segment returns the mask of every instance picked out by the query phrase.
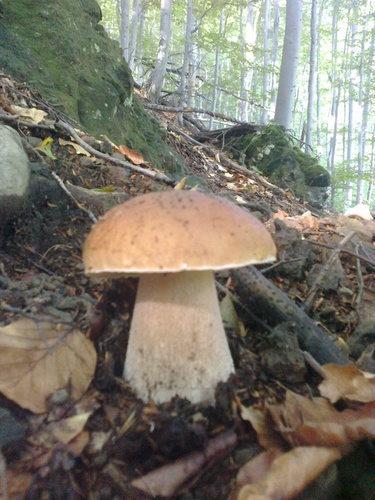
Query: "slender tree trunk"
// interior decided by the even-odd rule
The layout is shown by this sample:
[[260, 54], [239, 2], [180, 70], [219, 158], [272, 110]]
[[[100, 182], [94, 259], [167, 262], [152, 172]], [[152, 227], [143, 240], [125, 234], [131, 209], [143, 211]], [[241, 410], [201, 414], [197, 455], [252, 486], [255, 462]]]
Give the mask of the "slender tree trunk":
[[160, 98], [161, 93], [166, 71], [171, 32], [171, 22], [172, 0], [161, 0], [160, 30], [158, 51], [156, 65], [151, 78], [151, 82], [148, 94], [149, 98], [155, 102]]
[[120, 44], [125, 61], [128, 62], [129, 58], [129, 26], [130, 4], [130, 0], [121, 0], [121, 13], [120, 36]]
[[348, 128], [347, 139], [347, 150], [346, 157], [347, 171], [348, 173], [345, 190], [346, 205], [349, 206], [352, 204], [353, 194], [353, 186], [352, 175], [354, 167], [354, 136], [355, 132], [354, 111], [356, 93], [356, 51], [355, 44], [358, 28], [356, 24], [352, 23], [350, 26], [350, 48], [349, 71], [348, 112], [348, 119], [347, 124]]
[[273, 31], [271, 60], [272, 60], [271, 85], [270, 92], [271, 96], [270, 99], [270, 107], [274, 114], [276, 102], [277, 95], [276, 76], [276, 67], [278, 58], [279, 46], [279, 24], [280, 20], [279, 7], [279, 0], [274, 0], [273, 4], [274, 16]]
[[179, 93], [179, 99], [181, 107], [185, 106], [187, 102], [186, 91], [186, 81], [189, 67], [190, 63], [191, 45], [191, 36], [193, 28], [193, 0], [187, 0], [186, 26], [185, 31], [185, 35], [184, 52], [182, 68], [181, 73], [181, 79], [178, 91]]
[[[366, 40], [368, 33], [368, 27], [370, 14], [369, 9], [369, 2], [367, 0], [366, 13], [362, 35], [359, 80], [359, 91], [358, 100], [361, 111], [361, 121], [359, 125], [358, 142], [358, 166], [357, 171], [358, 175], [357, 180], [356, 204], [361, 203], [363, 199], [365, 182], [363, 177], [364, 171], [365, 152], [366, 146], [366, 138], [368, 122], [370, 95], [370, 87], [374, 57], [375, 39], [375, 32], [373, 32], [370, 46], [369, 59], [365, 62]], [[368, 68], [365, 75], [365, 66]]]
[[286, 7], [286, 24], [280, 75], [275, 113], [275, 122], [284, 126], [288, 129], [291, 127], [292, 115], [296, 86], [296, 81], [302, 25], [302, 0], [287, 0]]
[[269, 84], [270, 76], [269, 78], [270, 64], [270, 15], [271, 4], [270, 0], [264, 0], [264, 29], [263, 31], [264, 35], [263, 52], [264, 50], [263, 63], [262, 92], [262, 106], [263, 106], [261, 119], [261, 123], [265, 124], [268, 122], [269, 92]]
[[[214, 82], [213, 83], [212, 105], [211, 109], [213, 113], [216, 111], [218, 87], [219, 76], [220, 60], [220, 56], [221, 50], [220, 43], [221, 37], [223, 33], [224, 19], [224, 9], [221, 12], [220, 18], [219, 35], [220, 35], [218, 44], [217, 44], [215, 56]], [[209, 129], [212, 130], [214, 119], [211, 115], [209, 123]]]
[[133, 0], [133, 12], [132, 16], [131, 29], [129, 45], [129, 50], [128, 63], [131, 70], [135, 69], [134, 68], [135, 55], [137, 43], [138, 27], [140, 20], [140, 0]]
[[242, 90], [240, 94], [243, 100], [240, 101], [239, 110], [239, 119], [243, 121], [251, 121], [249, 100], [253, 79], [254, 48], [256, 43], [257, 25], [259, 14], [259, 9], [255, 9], [253, 0], [248, 0], [246, 11], [246, 16], [245, 27], [243, 35], [243, 59], [247, 61], [242, 70], [242, 78], [243, 82], [241, 86]]
[[312, 0], [310, 30], [310, 65], [308, 87], [308, 97], [307, 116], [305, 146], [305, 150], [308, 154], [312, 151], [313, 139], [312, 140], [313, 132], [313, 122], [314, 110], [315, 92], [316, 70], [317, 48], [317, 0]]

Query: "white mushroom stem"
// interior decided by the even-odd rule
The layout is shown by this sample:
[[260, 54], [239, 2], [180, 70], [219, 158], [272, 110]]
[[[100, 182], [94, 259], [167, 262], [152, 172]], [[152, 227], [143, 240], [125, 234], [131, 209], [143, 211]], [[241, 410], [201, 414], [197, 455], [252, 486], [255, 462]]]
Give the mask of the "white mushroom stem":
[[124, 370], [124, 377], [136, 391], [139, 397], [146, 401], [150, 398], [158, 404], [168, 401], [177, 395], [194, 403], [214, 403], [215, 389], [219, 381], [227, 381], [234, 368], [220, 313], [216, 290], [212, 271], [185, 271], [176, 273], [142, 275], [139, 281], [136, 301], [134, 309]]

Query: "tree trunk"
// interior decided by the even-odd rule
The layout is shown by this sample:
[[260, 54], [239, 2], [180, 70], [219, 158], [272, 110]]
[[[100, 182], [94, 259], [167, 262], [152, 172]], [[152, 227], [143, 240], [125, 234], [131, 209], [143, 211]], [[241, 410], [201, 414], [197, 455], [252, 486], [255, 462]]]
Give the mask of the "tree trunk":
[[317, 0], [312, 0], [310, 30], [310, 37], [311, 41], [310, 46], [310, 66], [308, 86], [308, 99], [307, 116], [305, 146], [305, 150], [308, 154], [312, 151], [313, 119], [315, 95], [316, 68], [317, 48]]
[[148, 94], [150, 99], [155, 102], [160, 98], [161, 93], [167, 66], [168, 54], [171, 32], [171, 22], [172, 0], [161, 0], [160, 30], [158, 51], [156, 64], [151, 79], [151, 83]]
[[[219, 78], [220, 56], [220, 49], [221, 37], [223, 33], [224, 17], [224, 10], [222, 10], [220, 17], [219, 36], [219, 40], [216, 48], [215, 59], [214, 80], [213, 85], [212, 104], [211, 109], [214, 114], [216, 110], [218, 85]], [[209, 130], [212, 130], [214, 119], [211, 115], [209, 123]]]
[[179, 99], [180, 107], [184, 107], [187, 103], [186, 88], [186, 82], [189, 66], [190, 68], [191, 42], [191, 36], [193, 29], [194, 20], [192, 6], [192, 0], [187, 0], [187, 5], [186, 24], [185, 33], [184, 54], [182, 67], [181, 74], [181, 79], [178, 91], [179, 93]]
[[129, 22], [130, 4], [130, 0], [121, 0], [121, 13], [120, 36], [120, 44], [125, 61], [128, 62], [129, 58]]
[[132, 21], [131, 28], [131, 32], [129, 46], [129, 50], [128, 63], [131, 70], [133, 71], [134, 68], [135, 54], [137, 44], [138, 26], [140, 22], [140, 0], [134, 0], [133, 7]]
[[292, 115], [296, 85], [296, 78], [298, 65], [300, 44], [302, 25], [302, 0], [287, 0], [286, 7], [286, 24], [280, 75], [276, 104], [275, 117], [274, 119], [276, 123], [283, 125], [288, 129], [291, 127]]
[[241, 91], [240, 93], [242, 100], [239, 105], [239, 119], [242, 121], [251, 121], [251, 116], [249, 104], [249, 95], [251, 91], [253, 76], [254, 48], [256, 43], [257, 23], [259, 15], [259, 9], [255, 10], [254, 4], [253, 0], [247, 0], [245, 28], [241, 38], [243, 51], [242, 54], [244, 60], [246, 60], [246, 64], [242, 70], [241, 77]]
[[264, 53], [263, 58], [263, 64], [262, 87], [262, 106], [263, 106], [261, 118], [261, 123], [265, 125], [268, 121], [268, 116], [269, 98], [268, 100], [269, 86], [270, 54], [270, 12], [271, 4], [270, 0], [265, 0], [264, 5], [264, 38], [263, 49]]

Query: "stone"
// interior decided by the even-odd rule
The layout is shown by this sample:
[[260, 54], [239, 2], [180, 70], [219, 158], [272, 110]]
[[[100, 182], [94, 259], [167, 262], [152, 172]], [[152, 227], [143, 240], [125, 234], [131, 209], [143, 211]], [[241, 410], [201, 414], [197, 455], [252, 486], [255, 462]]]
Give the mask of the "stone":
[[22, 213], [27, 203], [29, 191], [30, 174], [30, 170], [28, 158], [24, 150], [20, 136], [15, 130], [8, 126], [0, 125], [0, 231], [3, 231], [8, 223], [18, 218]]

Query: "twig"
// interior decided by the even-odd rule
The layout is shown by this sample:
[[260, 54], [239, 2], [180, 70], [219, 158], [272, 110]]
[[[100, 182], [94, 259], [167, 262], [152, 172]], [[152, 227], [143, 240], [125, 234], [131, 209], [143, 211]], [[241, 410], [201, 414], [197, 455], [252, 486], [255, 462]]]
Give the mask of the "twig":
[[342, 240], [333, 250], [332, 254], [326, 262], [322, 267], [316, 279], [314, 284], [312, 286], [310, 291], [307, 296], [303, 306], [303, 310], [307, 312], [311, 311], [315, 297], [317, 293], [319, 287], [325, 275], [331, 268], [334, 262], [338, 257], [342, 248], [356, 235], [356, 231], [352, 231], [346, 236]]
[[225, 115], [220, 113], [216, 113], [211, 111], [199, 108], [183, 107], [168, 106], [156, 104], [144, 103], [144, 106], [149, 109], [154, 110], [165, 112], [180, 113], [190, 113], [205, 114], [212, 117], [217, 118], [234, 123], [240, 124], [244, 122], [233, 117], [229, 117]]
[[99, 158], [103, 159], [112, 163], [120, 165], [141, 174], [151, 178], [157, 181], [163, 182], [168, 185], [173, 186], [175, 185], [175, 181], [163, 174], [152, 171], [138, 166], [126, 161], [117, 159], [107, 154], [98, 151], [89, 145], [83, 140], [82, 140], [73, 127], [61, 120], [56, 123], [56, 126], [61, 128], [67, 131], [75, 140], [75, 141], [91, 154]]
[[66, 194], [71, 198], [78, 208], [85, 212], [95, 224], [98, 220], [92, 212], [88, 209], [81, 205], [65, 186], [62, 180], [55, 172], [51, 172], [51, 174], [55, 179]]
[[[347, 254], [352, 256], [374, 267], [375, 267], [375, 261], [369, 258], [363, 256], [357, 253], [347, 249], [343, 248], [339, 248], [339, 252]], [[312, 240], [308, 239], [303, 240], [306, 241], [314, 245], [334, 250], [335, 246], [325, 243]]]
[[16, 114], [17, 115], [5, 114], [0, 113], [0, 120], [1, 120], [8, 123], [17, 123], [17, 125], [25, 126], [29, 128], [36, 128], [48, 130], [52, 130], [55, 128], [50, 126], [42, 124], [38, 124], [26, 121], [24, 121], [20, 120], [20, 115]]
[[[357, 273], [359, 282], [359, 287], [356, 299], [356, 302], [358, 310], [359, 310], [360, 305], [364, 287], [364, 281], [363, 276], [361, 270], [360, 261], [357, 257], [356, 262]], [[356, 245], [356, 249], [358, 252], [358, 245]]]

